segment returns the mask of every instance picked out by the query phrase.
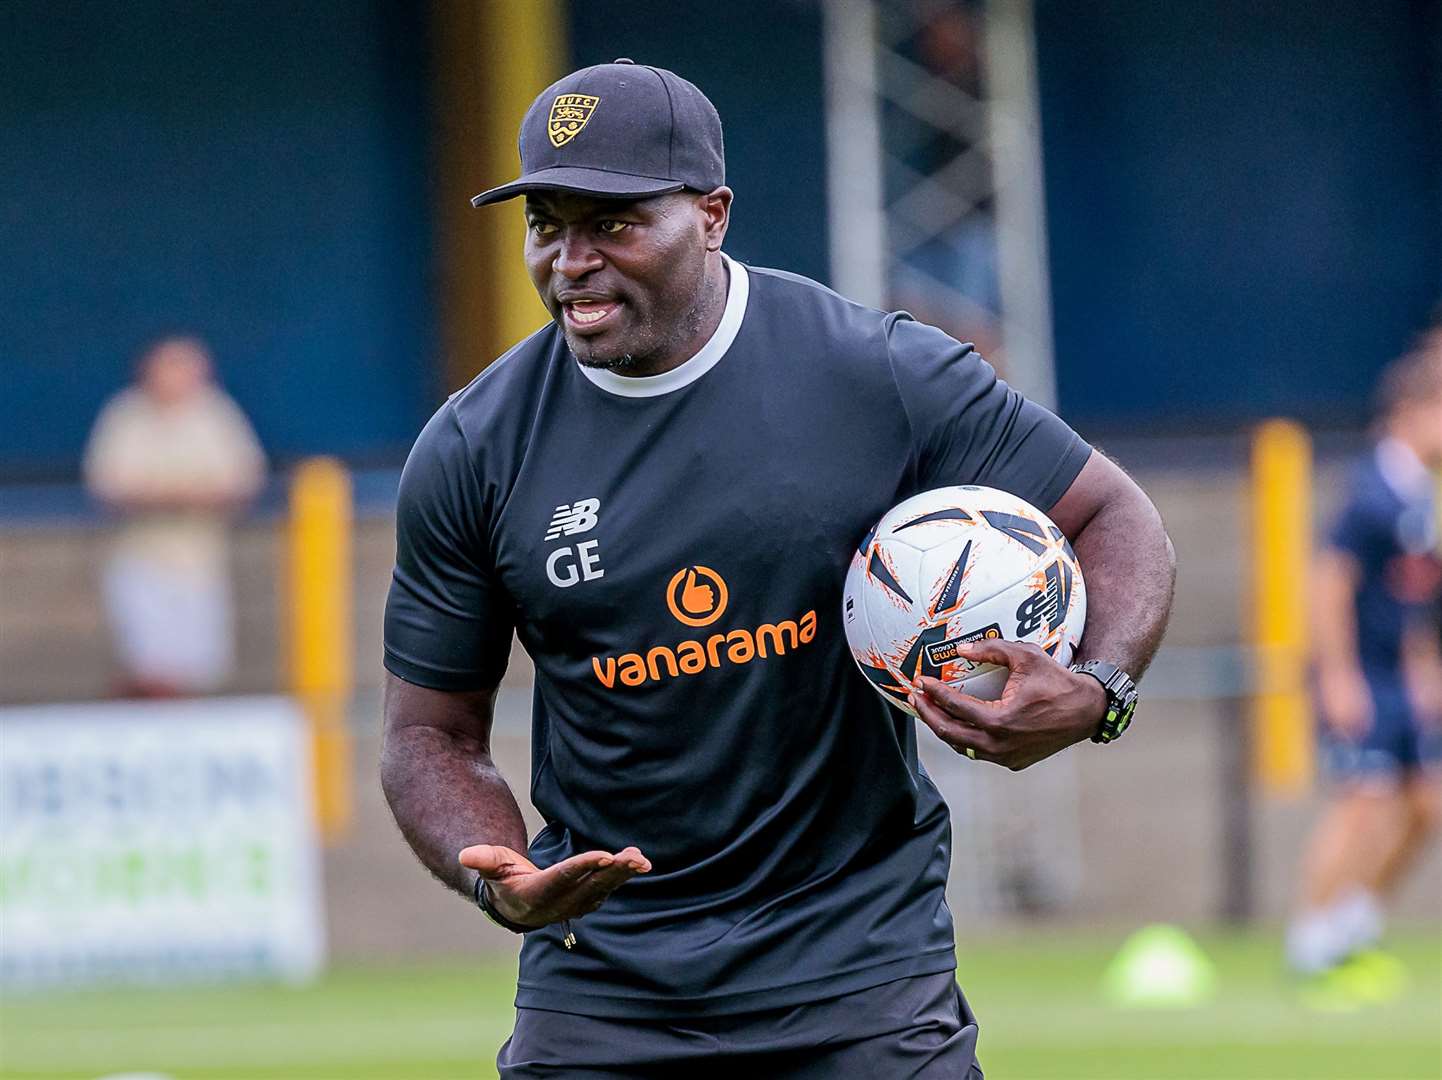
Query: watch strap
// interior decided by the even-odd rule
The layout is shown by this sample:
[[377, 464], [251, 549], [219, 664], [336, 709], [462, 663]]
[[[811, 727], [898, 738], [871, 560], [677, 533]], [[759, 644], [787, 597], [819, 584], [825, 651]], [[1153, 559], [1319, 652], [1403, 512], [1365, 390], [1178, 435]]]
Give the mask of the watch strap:
[[485, 878], [478, 876], [473, 889], [473, 894], [476, 904], [489, 920], [502, 928], [515, 933], [524, 934], [539, 928], [517, 923], [505, 916], [496, 908]]
[[1104, 660], [1091, 660], [1070, 666], [1072, 671], [1095, 678], [1102, 686], [1106, 695], [1106, 711], [1096, 731], [1091, 737], [1091, 741], [1104, 744], [1114, 741], [1126, 731], [1133, 717], [1139, 696], [1134, 683], [1128, 674], [1116, 665]]
[[[511, 932], [523, 935], [542, 928], [518, 923], [506, 917], [495, 906], [486, 879], [478, 876], [473, 887], [473, 896], [477, 905], [489, 920], [498, 926]], [[577, 939], [571, 928], [569, 919], [561, 919], [560, 926], [562, 943], [568, 951], [574, 947]]]

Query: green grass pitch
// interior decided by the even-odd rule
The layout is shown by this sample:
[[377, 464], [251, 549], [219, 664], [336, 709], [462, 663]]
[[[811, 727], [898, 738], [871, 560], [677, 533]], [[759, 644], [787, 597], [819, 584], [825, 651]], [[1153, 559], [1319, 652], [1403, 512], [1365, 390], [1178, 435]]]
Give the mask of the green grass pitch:
[[[1393, 942], [1412, 974], [1404, 999], [1348, 1013], [1317, 1013], [1303, 1007], [1279, 970], [1277, 939], [1259, 934], [1205, 936], [1201, 942], [1218, 965], [1219, 995], [1213, 1003], [1192, 1009], [1127, 1011], [1111, 1008], [1099, 997], [1100, 976], [1121, 935], [1096, 932], [1040, 933], [960, 943], [960, 980], [981, 1020], [981, 1059], [989, 1080], [1436, 1080], [1442, 1077], [1442, 935], [1412, 932]], [[0, 1077], [88, 1080], [119, 1071], [155, 1071], [180, 1080], [320, 1080], [431, 1080], [494, 1077], [494, 1054], [510, 1027], [515, 961], [505, 958], [470, 964], [340, 968], [310, 988], [246, 987], [160, 991], [90, 992], [42, 998], [7, 998], [0, 1012]]]

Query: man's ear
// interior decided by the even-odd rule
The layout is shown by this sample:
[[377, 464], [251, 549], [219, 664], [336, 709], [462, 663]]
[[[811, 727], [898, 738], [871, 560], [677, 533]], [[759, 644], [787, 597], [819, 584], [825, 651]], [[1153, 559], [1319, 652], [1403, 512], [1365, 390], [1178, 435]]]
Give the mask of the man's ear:
[[722, 246], [729, 222], [729, 211], [734, 193], [727, 187], [721, 186], [706, 194], [698, 196], [698, 204], [703, 214], [705, 224], [706, 246], [708, 251], [719, 251]]

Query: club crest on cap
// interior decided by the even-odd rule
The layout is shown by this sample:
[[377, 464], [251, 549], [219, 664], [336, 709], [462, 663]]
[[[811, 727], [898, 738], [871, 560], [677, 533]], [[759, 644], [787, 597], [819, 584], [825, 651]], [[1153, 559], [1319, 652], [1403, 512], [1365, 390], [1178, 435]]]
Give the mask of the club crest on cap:
[[578, 94], [563, 94], [556, 97], [550, 111], [547, 128], [550, 142], [558, 148], [575, 138], [585, 126], [600, 100], [597, 96]]

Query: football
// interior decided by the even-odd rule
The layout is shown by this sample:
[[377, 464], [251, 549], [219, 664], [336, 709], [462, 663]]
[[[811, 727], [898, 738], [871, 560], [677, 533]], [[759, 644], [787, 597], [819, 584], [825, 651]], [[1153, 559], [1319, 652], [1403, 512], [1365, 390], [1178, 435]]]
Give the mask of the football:
[[862, 539], [851, 561], [844, 588], [843, 620], [850, 651], [864, 675], [885, 701], [915, 716], [907, 699], [918, 676], [934, 677], [982, 699], [1000, 696], [1010, 670], [1002, 666], [968, 661], [957, 654], [961, 644], [987, 638], [1035, 643], [1064, 665], [1069, 663], [1085, 626], [1086, 596], [1080, 565], [1063, 533], [1046, 515], [1021, 498], [993, 488], [967, 485], [935, 489], [909, 498], [886, 513]]

